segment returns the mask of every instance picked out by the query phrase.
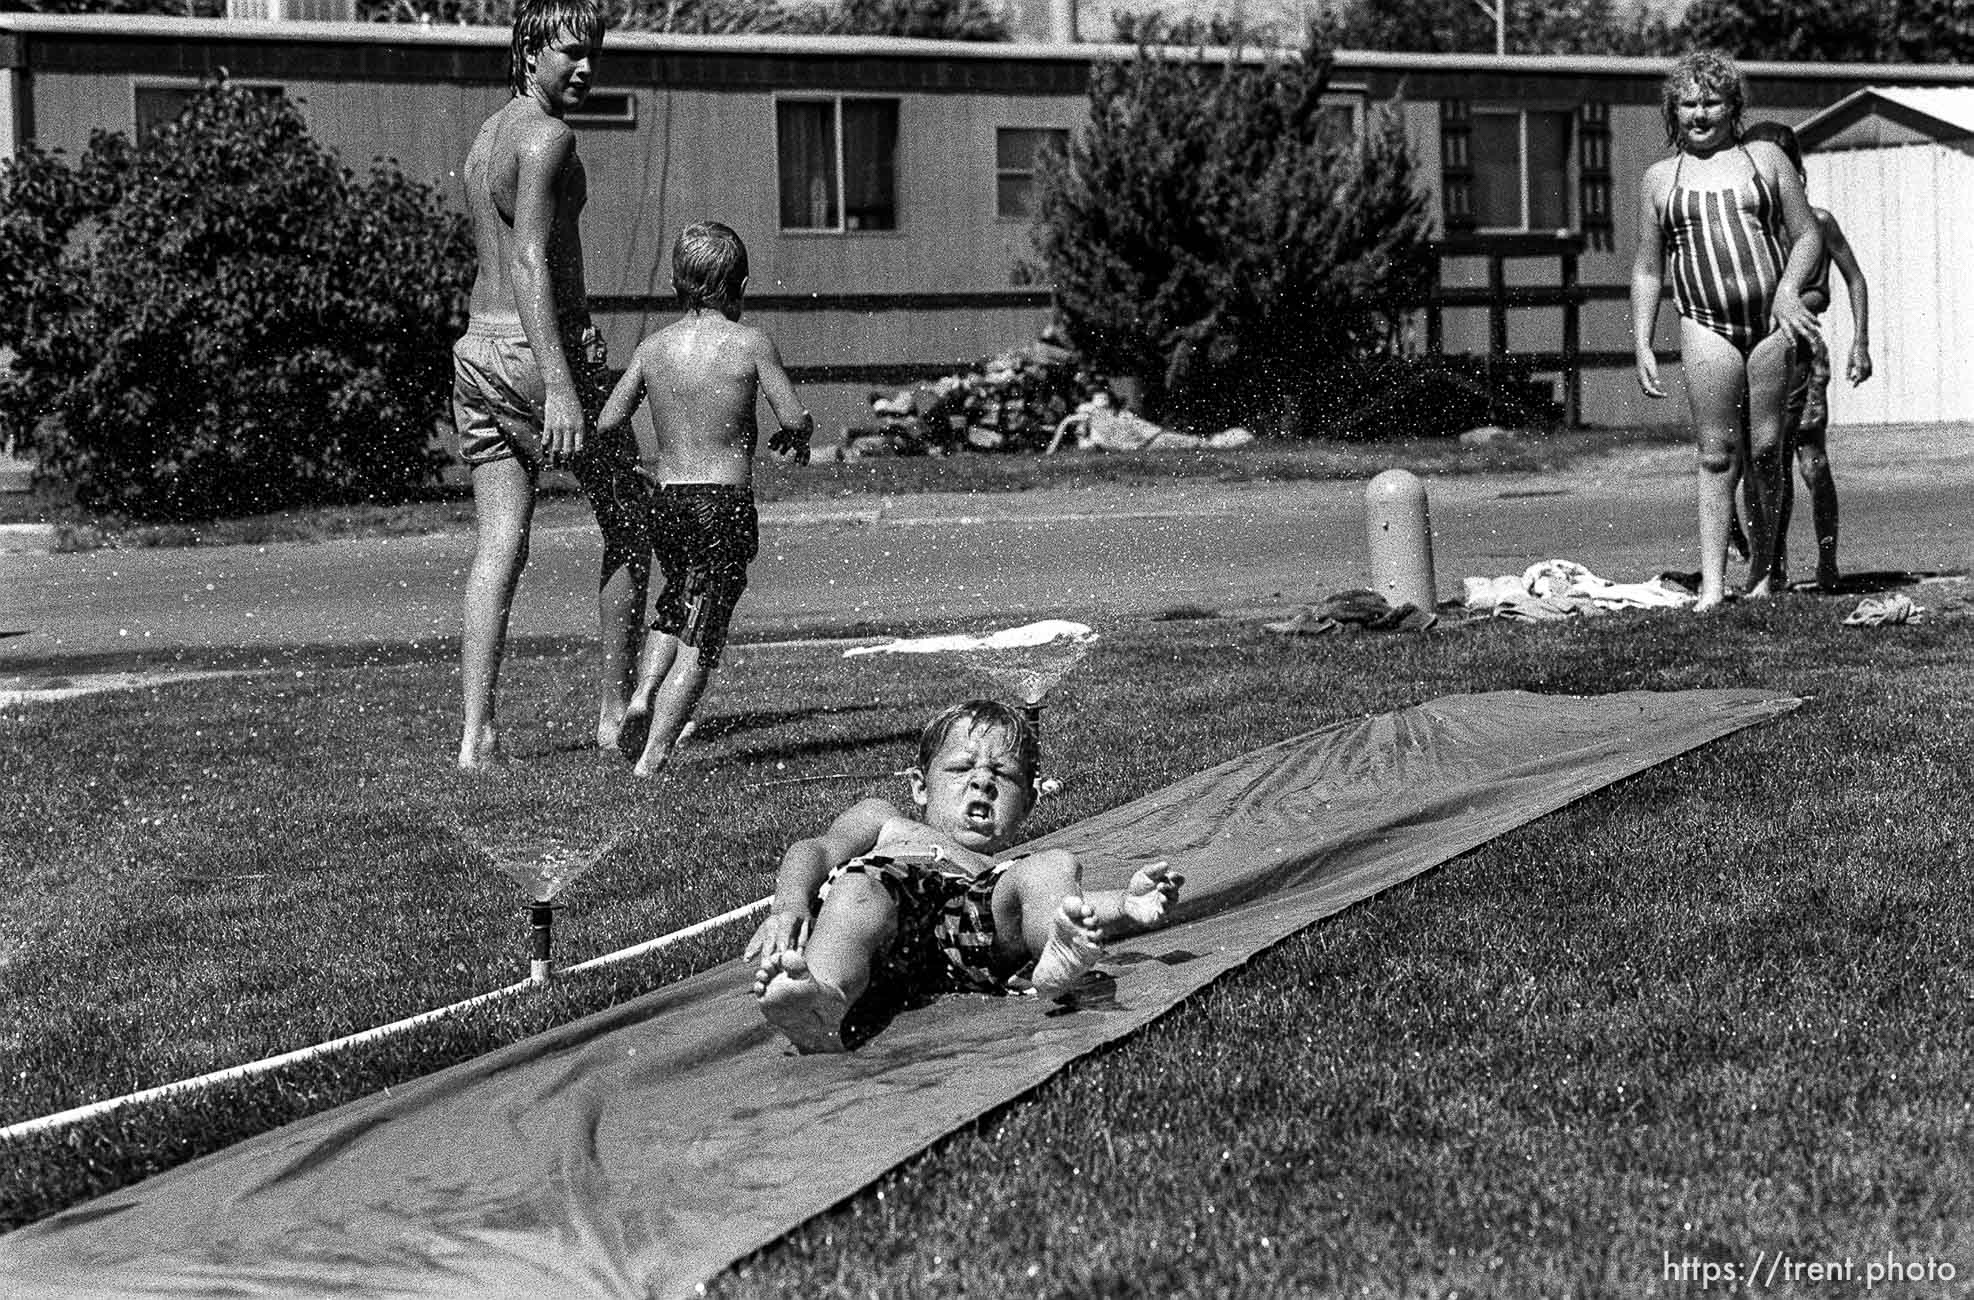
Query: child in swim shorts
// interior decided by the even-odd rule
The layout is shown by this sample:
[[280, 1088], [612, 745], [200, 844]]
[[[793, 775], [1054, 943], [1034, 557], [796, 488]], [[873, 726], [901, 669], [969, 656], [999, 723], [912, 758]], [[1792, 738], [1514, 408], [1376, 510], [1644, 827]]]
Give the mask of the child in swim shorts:
[[[1820, 331], [1797, 345], [1787, 406], [1788, 436], [1798, 471], [1811, 497], [1818, 550], [1817, 583], [1824, 591], [1836, 588], [1841, 577], [1837, 559], [1839, 506], [1827, 452], [1828, 413], [1827, 392], [1832, 370], [1828, 347]], [[1851, 305], [1853, 332], [1845, 375], [1854, 386], [1868, 379], [1874, 370], [1869, 350], [1869, 295], [1866, 277], [1837, 218], [1829, 210], [1812, 205], [1811, 210], [1822, 237], [1822, 253], [1803, 288], [1803, 303], [1820, 317], [1831, 304], [1830, 273], [1833, 264], [1842, 276]], [[1799, 142], [1792, 128], [1779, 122], [1758, 122], [1746, 129], [1745, 140], [1773, 142], [1786, 155], [1806, 187], [1807, 175]], [[1777, 533], [1779, 541], [1785, 540], [1793, 501], [1793, 489], [1785, 475]]]
[[616, 746], [640, 776], [655, 776], [669, 761], [721, 657], [733, 611], [747, 584], [747, 567], [758, 551], [758, 523], [752, 489], [756, 399], [765, 396], [781, 428], [770, 440], [770, 449], [805, 464], [814, 421], [799, 403], [774, 343], [766, 334], [741, 322], [748, 263], [745, 245], [733, 230], [719, 222], [701, 222], [681, 231], [673, 248], [673, 280], [682, 306], [682, 317], [644, 340], [601, 412], [599, 434], [627, 433], [640, 399], [644, 399], [656, 439], [655, 463], [647, 473], [658, 482], [650, 517], [652, 549], [664, 578]]
[[1001, 857], [1035, 803], [1039, 746], [1033, 726], [1017, 711], [991, 700], [973, 700], [947, 709], [929, 722], [921, 735], [918, 766], [909, 773], [916, 817], [881, 799], [865, 799], [844, 812], [820, 835], [798, 841], [783, 854], [772, 911], [751, 940], [745, 956], [757, 964], [753, 990], [765, 1017], [802, 1053], [846, 1051], [842, 1027], [851, 1008], [873, 990], [910, 995], [963, 991], [995, 993], [1031, 988], [1046, 999], [1061, 996], [1098, 963], [1106, 940], [1166, 925], [1184, 879], [1160, 861], [1137, 871], [1123, 890], [1085, 892], [1076, 855], [1059, 850]]

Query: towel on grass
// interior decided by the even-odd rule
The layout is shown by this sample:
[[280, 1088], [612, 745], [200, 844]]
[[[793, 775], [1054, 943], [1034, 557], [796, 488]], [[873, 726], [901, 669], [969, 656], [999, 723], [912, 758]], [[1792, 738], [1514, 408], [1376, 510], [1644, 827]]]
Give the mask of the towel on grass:
[[1923, 616], [1926, 607], [1915, 604], [1910, 597], [1901, 592], [1885, 596], [1865, 598], [1843, 621], [1845, 626], [1878, 626], [1916, 622]]
[[1286, 620], [1264, 624], [1264, 630], [1284, 635], [1319, 635], [1338, 631], [1391, 630], [1423, 632], [1437, 625], [1438, 615], [1409, 603], [1393, 605], [1380, 593], [1367, 589], [1352, 589], [1332, 594], [1317, 605], [1303, 607]]
[[1604, 579], [1578, 563], [1561, 558], [1536, 562], [1519, 575], [1468, 578], [1464, 580], [1466, 608], [1496, 617], [1535, 621], [1557, 620], [1623, 609], [1681, 608], [1694, 602], [1694, 595], [1659, 576], [1645, 582], [1619, 583]]

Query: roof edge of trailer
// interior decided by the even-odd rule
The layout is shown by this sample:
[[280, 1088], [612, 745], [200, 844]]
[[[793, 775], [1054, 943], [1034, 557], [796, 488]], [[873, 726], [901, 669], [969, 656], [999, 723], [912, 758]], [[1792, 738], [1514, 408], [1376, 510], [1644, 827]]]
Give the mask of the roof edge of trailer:
[[[510, 39], [509, 27], [406, 23], [186, 18], [151, 15], [44, 14], [0, 12], [0, 32], [30, 37], [60, 36], [458, 47], [504, 47]], [[847, 52], [906, 59], [1100, 62], [1132, 57], [1137, 46], [1102, 42], [1055, 43], [954, 41], [882, 36], [764, 35], [695, 35], [633, 31], [613, 31], [609, 44], [618, 50], [768, 56], [840, 56]], [[1337, 72], [1534, 74], [1655, 78], [1663, 75], [1670, 61], [1661, 57], [1445, 53], [1344, 50], [1333, 52]], [[1974, 65], [1778, 62], [1744, 61], [1740, 66], [1750, 78], [1974, 86]], [[1293, 48], [1157, 47], [1171, 55], [1260, 62], [1296, 53]]]

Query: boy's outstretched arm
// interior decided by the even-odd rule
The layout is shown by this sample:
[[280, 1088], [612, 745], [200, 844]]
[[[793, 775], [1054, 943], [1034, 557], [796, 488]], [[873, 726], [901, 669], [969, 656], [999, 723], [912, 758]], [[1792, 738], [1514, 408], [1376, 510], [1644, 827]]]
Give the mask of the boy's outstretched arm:
[[614, 431], [630, 421], [644, 392], [642, 355], [634, 354], [630, 364], [614, 387], [599, 416], [597, 426], [599, 433]]
[[785, 851], [777, 877], [776, 890], [768, 917], [757, 929], [744, 952], [744, 958], [759, 965], [785, 951], [801, 951], [813, 920], [817, 892], [834, 868], [873, 849], [887, 820], [901, 815], [895, 806], [881, 799], [864, 799], [844, 812], [820, 835], [796, 841]]
[[1869, 294], [1867, 281], [1853, 249], [1833, 215], [1825, 225], [1827, 250], [1845, 283], [1851, 306], [1854, 329], [1850, 355], [1847, 363], [1846, 376], [1853, 385], [1861, 384], [1874, 372], [1869, 350]]
[[766, 334], [760, 334], [758, 351], [755, 360], [759, 386], [779, 425], [778, 432], [770, 437], [769, 447], [772, 452], [793, 454], [795, 465], [809, 464], [814, 423], [812, 415], [801, 405], [774, 343]]

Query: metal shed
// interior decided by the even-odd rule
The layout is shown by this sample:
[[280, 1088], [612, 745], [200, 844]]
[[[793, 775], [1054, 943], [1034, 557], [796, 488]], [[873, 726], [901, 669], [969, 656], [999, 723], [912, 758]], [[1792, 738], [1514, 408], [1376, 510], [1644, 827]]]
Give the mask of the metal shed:
[[[1966, 353], [1974, 338], [1974, 215], [1974, 88], [1876, 86], [1858, 90], [1799, 124], [1811, 201], [1835, 214], [1857, 254], [1870, 286], [1872, 351], [1879, 373], [1861, 388], [1833, 382], [1830, 401], [1833, 422], [1857, 423], [1974, 421], [1974, 389]], [[1852, 331], [1849, 297], [1833, 283], [1833, 301], [1824, 323], [1839, 373]]]

